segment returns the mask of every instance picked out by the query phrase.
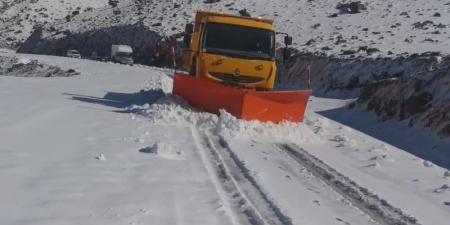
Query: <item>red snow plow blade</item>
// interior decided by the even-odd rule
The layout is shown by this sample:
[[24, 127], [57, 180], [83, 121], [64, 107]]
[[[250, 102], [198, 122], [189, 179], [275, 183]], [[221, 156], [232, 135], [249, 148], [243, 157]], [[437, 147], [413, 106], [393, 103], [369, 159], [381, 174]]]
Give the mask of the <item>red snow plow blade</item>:
[[283, 121], [302, 122], [311, 90], [285, 91], [260, 91], [241, 89], [234, 87], [228, 87], [216, 82], [183, 74], [175, 74], [173, 86], [173, 94], [181, 97], [193, 106], [211, 113], [218, 113], [221, 108], [238, 118], [246, 120], [256, 120], [264, 122], [270, 121], [276, 123]]

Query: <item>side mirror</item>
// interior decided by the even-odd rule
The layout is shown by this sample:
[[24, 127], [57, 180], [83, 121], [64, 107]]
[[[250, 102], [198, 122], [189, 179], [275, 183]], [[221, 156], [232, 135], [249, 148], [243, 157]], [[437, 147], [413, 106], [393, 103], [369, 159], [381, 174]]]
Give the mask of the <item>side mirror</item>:
[[194, 27], [192, 23], [189, 23], [185, 25], [185, 34], [192, 34], [193, 32]]
[[291, 45], [292, 45], [292, 36], [290, 36], [286, 35], [284, 38], [284, 43], [286, 46]]

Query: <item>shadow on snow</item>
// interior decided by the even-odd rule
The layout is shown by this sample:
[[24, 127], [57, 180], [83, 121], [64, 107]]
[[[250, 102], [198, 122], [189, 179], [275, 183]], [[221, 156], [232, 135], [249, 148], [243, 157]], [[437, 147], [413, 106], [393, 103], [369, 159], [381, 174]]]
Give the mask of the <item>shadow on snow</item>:
[[373, 113], [356, 109], [348, 109], [345, 107], [335, 109], [322, 111], [318, 111], [317, 113], [330, 119], [352, 128], [405, 151], [445, 168], [450, 169], [450, 138], [441, 138], [434, 134], [428, 129], [419, 126], [409, 127], [407, 123], [394, 120], [380, 121], [380, 119]]
[[63, 95], [70, 96], [74, 100], [88, 103], [101, 105], [109, 107], [117, 108], [117, 110], [113, 110], [114, 112], [125, 113], [129, 113], [133, 111], [127, 108], [133, 105], [153, 104], [159, 99], [167, 95], [160, 89], [155, 89], [153, 90], [142, 90], [138, 92], [133, 93], [108, 92], [102, 97], [98, 97], [78, 94], [68, 93], [63, 93]]

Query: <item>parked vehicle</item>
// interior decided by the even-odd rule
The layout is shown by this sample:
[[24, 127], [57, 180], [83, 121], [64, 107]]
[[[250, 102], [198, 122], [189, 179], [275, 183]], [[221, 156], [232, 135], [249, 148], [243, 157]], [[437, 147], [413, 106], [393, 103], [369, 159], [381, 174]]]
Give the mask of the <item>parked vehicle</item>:
[[111, 50], [111, 61], [117, 63], [125, 64], [129, 65], [133, 65], [134, 63], [132, 56], [133, 51], [131, 47], [127, 45], [112, 45]]
[[66, 55], [67, 57], [76, 58], [81, 58], [81, 54], [76, 50], [70, 49], [72, 50], [67, 50]]

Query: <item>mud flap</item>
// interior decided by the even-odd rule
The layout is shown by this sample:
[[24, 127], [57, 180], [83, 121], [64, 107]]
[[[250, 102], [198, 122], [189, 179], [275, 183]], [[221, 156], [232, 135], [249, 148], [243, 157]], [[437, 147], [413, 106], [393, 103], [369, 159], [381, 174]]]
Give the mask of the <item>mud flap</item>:
[[241, 89], [234, 87], [228, 87], [206, 79], [197, 78], [183, 74], [175, 74], [173, 86], [173, 94], [179, 96], [185, 100], [191, 105], [202, 110], [218, 114], [220, 109], [224, 109], [235, 117], [246, 120], [256, 120], [264, 122], [270, 121], [276, 123], [283, 121], [302, 122], [311, 90], [285, 91], [260, 91]]

